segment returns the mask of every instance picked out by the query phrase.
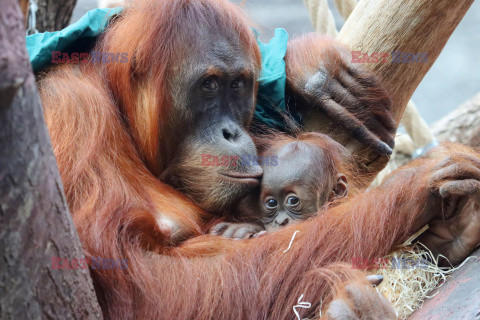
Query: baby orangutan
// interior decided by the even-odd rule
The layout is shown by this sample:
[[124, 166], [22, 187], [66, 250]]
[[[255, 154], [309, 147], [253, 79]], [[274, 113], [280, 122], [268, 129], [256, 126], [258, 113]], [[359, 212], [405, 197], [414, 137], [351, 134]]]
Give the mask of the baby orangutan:
[[319, 210], [337, 200], [347, 196], [349, 187], [348, 182], [351, 176], [348, 168], [351, 161], [349, 153], [344, 147], [326, 135], [319, 133], [303, 133], [295, 137], [275, 134], [273, 139], [270, 135], [256, 140], [259, 150], [259, 161], [264, 172], [260, 187], [241, 201], [236, 210], [236, 222], [222, 222], [215, 225], [211, 228], [210, 233], [230, 238], [240, 239], [254, 236], [289, 225], [298, 220], [305, 220], [317, 214]]

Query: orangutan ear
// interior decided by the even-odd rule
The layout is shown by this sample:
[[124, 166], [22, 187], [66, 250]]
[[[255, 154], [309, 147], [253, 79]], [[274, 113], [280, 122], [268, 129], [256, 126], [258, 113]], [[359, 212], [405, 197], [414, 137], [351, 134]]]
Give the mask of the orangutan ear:
[[347, 197], [348, 193], [348, 184], [347, 177], [343, 174], [339, 173], [336, 177], [337, 179], [336, 183], [333, 189], [333, 200], [341, 198]]

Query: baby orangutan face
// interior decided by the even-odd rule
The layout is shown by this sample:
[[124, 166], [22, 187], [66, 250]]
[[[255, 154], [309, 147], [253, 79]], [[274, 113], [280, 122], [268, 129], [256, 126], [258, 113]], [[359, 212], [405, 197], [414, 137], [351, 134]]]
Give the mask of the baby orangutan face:
[[210, 233], [230, 238], [242, 239], [251, 237], [289, 225], [298, 220], [305, 220], [318, 214], [319, 210], [332, 201], [347, 196], [348, 190], [347, 175], [351, 176], [344, 163], [350, 161], [346, 149], [332, 139], [320, 133], [305, 133], [296, 138], [285, 138], [278, 143], [269, 145], [261, 154], [262, 158], [275, 159], [261, 164], [264, 173], [260, 188], [243, 199], [237, 207], [237, 222], [221, 222], [212, 227]]
[[290, 224], [297, 220], [305, 220], [315, 215], [325, 204], [336, 199], [347, 196], [348, 190], [347, 178], [344, 174], [339, 173], [328, 158], [324, 150], [308, 142], [296, 141], [285, 145], [276, 151], [278, 161], [276, 166], [272, 165], [263, 167], [264, 173], [259, 200], [259, 207], [262, 213], [260, 220], [267, 232]]

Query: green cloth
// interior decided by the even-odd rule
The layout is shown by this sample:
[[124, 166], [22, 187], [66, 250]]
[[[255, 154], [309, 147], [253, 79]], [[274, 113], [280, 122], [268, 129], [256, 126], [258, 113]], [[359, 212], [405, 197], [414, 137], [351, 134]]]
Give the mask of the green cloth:
[[[90, 52], [96, 40], [106, 28], [111, 18], [122, 11], [122, 7], [112, 9], [96, 9], [88, 11], [80, 20], [60, 31], [34, 34], [26, 37], [27, 49], [34, 72], [38, 72], [52, 64], [52, 52], [59, 51], [63, 53], [84, 52]], [[262, 43], [258, 38], [258, 32], [254, 30], [262, 57], [262, 68], [259, 83], [256, 109], [255, 110], [254, 121], [282, 131], [286, 129], [285, 120], [282, 114], [286, 114], [285, 92], [286, 76], [284, 59], [287, 47], [288, 35], [284, 29], [276, 29], [274, 37], [267, 43]], [[298, 116], [292, 116], [298, 123]]]
[[258, 38], [258, 32], [255, 31], [262, 58], [261, 73], [259, 80], [259, 84], [257, 98], [257, 103], [254, 116], [254, 121], [261, 123], [268, 126], [282, 131], [286, 130], [284, 116], [286, 113], [285, 90], [286, 83], [285, 56], [287, 48], [288, 34], [284, 29], [276, 28], [274, 37], [267, 43], [262, 43]]
[[122, 8], [117, 8], [111, 9], [108, 8], [104, 9], [95, 9], [89, 11], [75, 23], [60, 31], [39, 33], [30, 35], [26, 37], [26, 45], [33, 71], [37, 72], [52, 64], [52, 52], [57, 51], [70, 53], [75, 52], [88, 52], [92, 49], [96, 39], [104, 31], [108, 24], [110, 18], [122, 11]]

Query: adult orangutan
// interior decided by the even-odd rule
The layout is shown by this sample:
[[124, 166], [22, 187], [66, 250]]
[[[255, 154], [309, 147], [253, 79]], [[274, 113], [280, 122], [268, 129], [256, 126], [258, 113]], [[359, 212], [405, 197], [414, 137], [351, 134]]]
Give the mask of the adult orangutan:
[[[91, 275], [106, 319], [293, 319], [293, 307], [301, 300], [313, 303], [311, 308], [299, 310], [302, 317], [314, 317], [322, 308], [325, 319], [393, 319], [392, 310], [385, 300], [366, 286], [365, 274], [348, 266], [352, 257], [374, 258], [381, 257], [428, 222], [436, 227], [423, 236], [431, 248], [458, 263], [480, 242], [478, 217], [480, 157], [467, 147], [446, 146], [394, 174], [383, 186], [360, 195], [309, 221], [287, 227], [259, 238], [237, 241], [203, 233], [205, 225], [214, 217], [225, 214], [258, 180], [262, 173], [258, 167], [223, 167], [201, 166], [201, 154], [228, 155], [254, 154], [256, 150], [247, 132], [252, 118], [260, 60], [259, 50], [248, 22], [234, 5], [222, 0], [146, 0], [137, 2], [111, 25], [94, 49], [99, 52], [128, 53], [128, 63], [65, 65], [50, 70], [39, 83], [46, 118], [69, 205], [87, 256], [128, 260], [128, 269], [94, 269]], [[361, 142], [382, 154], [389, 154], [395, 127], [388, 113], [389, 101], [375, 76], [352, 66], [341, 44], [312, 35], [290, 42], [286, 57], [289, 97], [299, 109], [321, 108]], [[295, 230], [300, 230], [288, 251], [287, 246]]]

